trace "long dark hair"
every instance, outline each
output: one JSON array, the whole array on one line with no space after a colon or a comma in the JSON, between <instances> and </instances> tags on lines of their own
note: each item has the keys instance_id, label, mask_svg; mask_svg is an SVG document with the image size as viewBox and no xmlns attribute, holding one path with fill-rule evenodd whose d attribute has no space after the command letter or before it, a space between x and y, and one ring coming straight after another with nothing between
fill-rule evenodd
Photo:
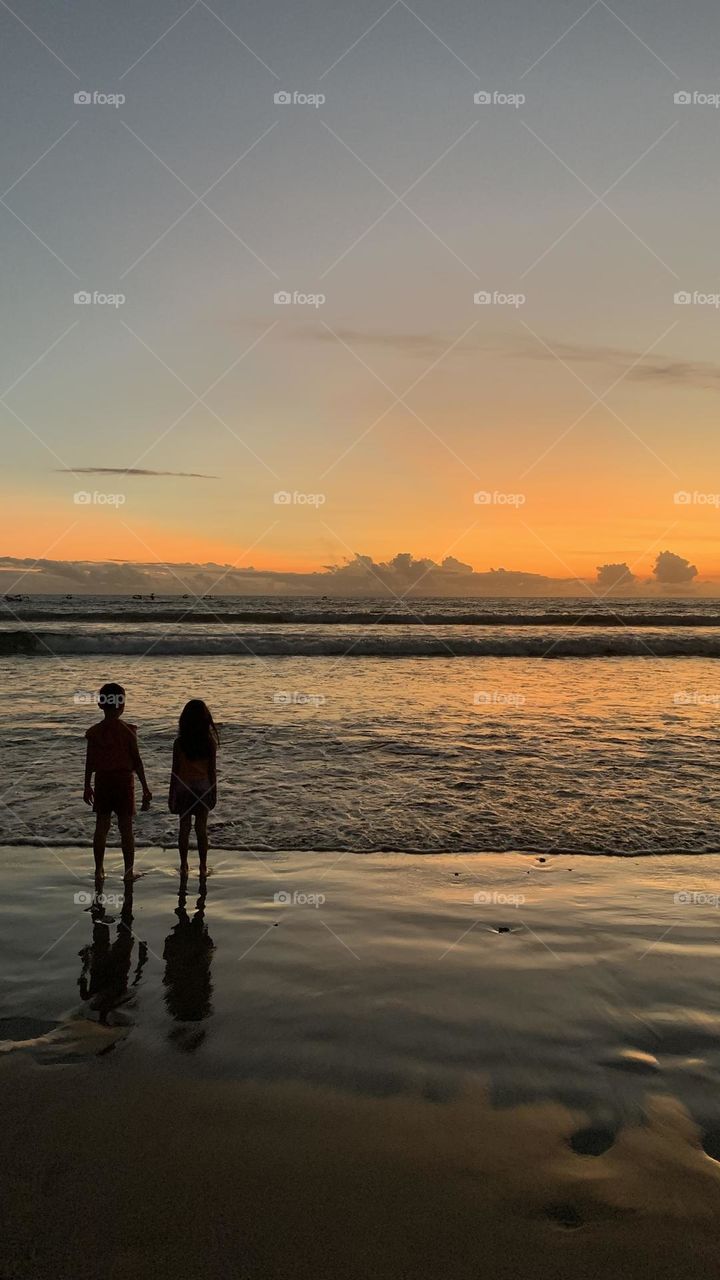
<instances>
[{"instance_id":1,"label":"long dark hair","mask_svg":"<svg viewBox=\"0 0 720 1280\"><path fill-rule=\"evenodd\" d=\"M199 699L192 699L185 706L179 718L179 744L186 757L193 760L205 759L213 755L219 743L219 735L212 716L205 702Z\"/></svg>"}]
</instances>

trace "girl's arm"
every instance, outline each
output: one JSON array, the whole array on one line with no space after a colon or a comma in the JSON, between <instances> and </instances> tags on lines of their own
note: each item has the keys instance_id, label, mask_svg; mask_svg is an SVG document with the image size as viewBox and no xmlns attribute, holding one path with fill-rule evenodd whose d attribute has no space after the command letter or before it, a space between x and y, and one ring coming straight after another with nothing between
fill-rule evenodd
<instances>
[{"instance_id":1,"label":"girl's arm","mask_svg":"<svg viewBox=\"0 0 720 1280\"><path fill-rule=\"evenodd\" d=\"M171 813L177 813L177 808L176 800L177 792L179 758L178 745L176 740L173 745L173 750L171 772L168 797L168 807Z\"/></svg>"},{"instance_id":2,"label":"girl's arm","mask_svg":"<svg viewBox=\"0 0 720 1280\"><path fill-rule=\"evenodd\" d=\"M210 757L209 768L209 780L211 785L209 798L210 804L209 808L215 808L217 801L217 751L215 746L213 746Z\"/></svg>"},{"instance_id":3,"label":"girl's arm","mask_svg":"<svg viewBox=\"0 0 720 1280\"><path fill-rule=\"evenodd\" d=\"M92 779L93 769L90 751L90 743L88 742L86 750L86 755L83 799L86 804L91 805L94 799L94 795L92 785Z\"/></svg>"}]
</instances>

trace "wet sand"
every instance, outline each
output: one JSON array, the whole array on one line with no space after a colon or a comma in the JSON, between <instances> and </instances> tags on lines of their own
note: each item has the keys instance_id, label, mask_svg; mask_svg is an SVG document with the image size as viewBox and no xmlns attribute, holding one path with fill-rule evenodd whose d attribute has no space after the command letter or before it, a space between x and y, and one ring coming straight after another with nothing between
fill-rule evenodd
<instances>
[{"instance_id":1,"label":"wet sand","mask_svg":"<svg viewBox=\"0 0 720 1280\"><path fill-rule=\"evenodd\" d=\"M75 850L3 850L0 1117L7 1155L0 1168L2 1277L96 1276L401 1277L581 1277L717 1277L720 1196L720 998L717 991L719 858L707 858L353 857L283 855L221 858L204 897L192 879L184 902L168 856L150 852L128 908L116 873L107 878L105 907L88 910L87 855Z\"/></svg>"},{"instance_id":2,"label":"wet sand","mask_svg":"<svg viewBox=\"0 0 720 1280\"><path fill-rule=\"evenodd\" d=\"M299 1085L166 1080L88 1065L59 1069L53 1074L18 1060L3 1070L2 1127L14 1157L0 1175L7 1227L4 1232L5 1276L141 1276L456 1277L536 1275L570 1277L716 1277L720 1172L699 1146L698 1133L681 1106L669 1098L652 1102L644 1125L626 1129L604 1156L575 1155L568 1142L581 1119L553 1103L496 1111L479 1092L439 1105L420 1098L367 1098Z\"/></svg>"}]
</instances>

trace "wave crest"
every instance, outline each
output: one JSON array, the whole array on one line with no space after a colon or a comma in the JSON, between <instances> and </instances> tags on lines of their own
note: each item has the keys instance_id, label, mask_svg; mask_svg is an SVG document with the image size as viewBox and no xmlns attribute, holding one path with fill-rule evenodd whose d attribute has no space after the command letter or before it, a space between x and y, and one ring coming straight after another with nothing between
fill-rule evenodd
<instances>
[{"instance_id":1,"label":"wave crest","mask_svg":"<svg viewBox=\"0 0 720 1280\"><path fill-rule=\"evenodd\" d=\"M557 631L541 634L520 630L515 633L443 636L414 630L413 634L368 633L328 633L321 630L289 633L230 629L204 633L194 626L181 634L166 635L149 630L133 630L124 633L20 630L0 632L0 654L32 657L104 655L133 656L198 656L277 657L433 657L437 658L466 657L587 658L612 657L720 657L720 634L670 631L636 632L629 628L575 632L571 635L557 635Z\"/></svg>"}]
</instances>

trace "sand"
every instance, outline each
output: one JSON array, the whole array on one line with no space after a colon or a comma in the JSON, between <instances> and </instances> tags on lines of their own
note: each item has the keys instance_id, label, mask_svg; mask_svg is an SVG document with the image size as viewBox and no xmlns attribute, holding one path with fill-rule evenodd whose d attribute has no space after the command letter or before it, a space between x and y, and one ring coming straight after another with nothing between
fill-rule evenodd
<instances>
[{"instance_id":1,"label":"sand","mask_svg":"<svg viewBox=\"0 0 720 1280\"><path fill-rule=\"evenodd\" d=\"M105 925L71 900L88 861L80 851L4 851L0 1089L2 1235L0 1276L17 1278L50 1276L399 1278L542 1277L716 1277L720 1191L718 1096L717 908L710 901L676 901L676 894L708 893L720 870L719 859L375 858L286 855L233 861L216 871L197 917L197 883L177 917L177 880L161 855L134 889L131 943L120 953L128 981L114 1005L107 997L106 949L122 925L119 909ZM81 986L99 946L106 992ZM324 904L278 903L276 893L324 895Z\"/></svg>"}]
</instances>

